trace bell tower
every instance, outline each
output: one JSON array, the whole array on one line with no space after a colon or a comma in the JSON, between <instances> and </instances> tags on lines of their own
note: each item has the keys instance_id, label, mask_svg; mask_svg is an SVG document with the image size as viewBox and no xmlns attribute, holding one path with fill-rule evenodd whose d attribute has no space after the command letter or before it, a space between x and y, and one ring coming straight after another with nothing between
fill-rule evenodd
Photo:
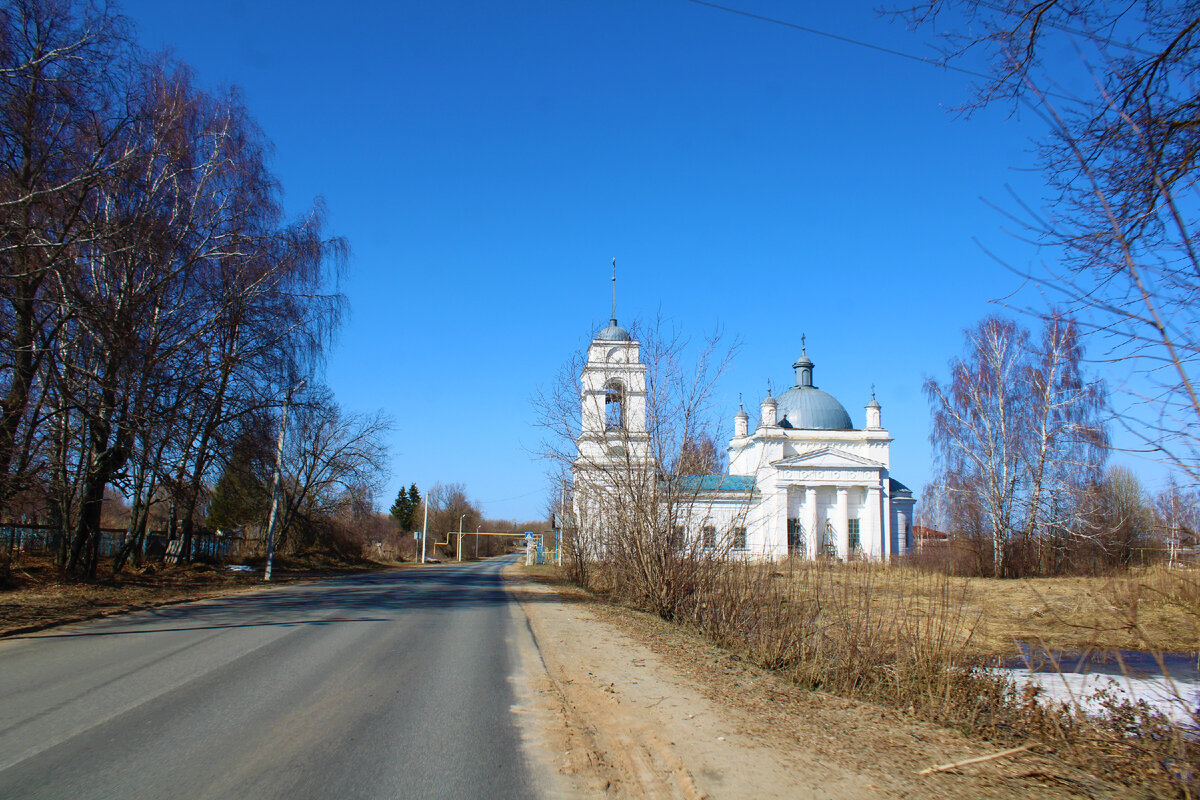
<instances>
[{"instance_id":1,"label":"bell tower","mask_svg":"<svg viewBox=\"0 0 1200 800\"><path fill-rule=\"evenodd\" d=\"M618 325L615 312L615 258L613 276L613 312L608 326L598 332L589 345L587 361L581 376L581 423L576 466L605 465L629 461L644 465L649 453L646 411L646 366L640 362L640 346L625 329Z\"/></svg>"}]
</instances>

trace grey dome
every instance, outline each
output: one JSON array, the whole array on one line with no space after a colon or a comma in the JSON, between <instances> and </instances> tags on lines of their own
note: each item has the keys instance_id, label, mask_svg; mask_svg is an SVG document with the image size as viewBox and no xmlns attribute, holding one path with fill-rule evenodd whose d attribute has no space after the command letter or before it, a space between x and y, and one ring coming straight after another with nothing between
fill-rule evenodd
<instances>
[{"instance_id":1,"label":"grey dome","mask_svg":"<svg viewBox=\"0 0 1200 800\"><path fill-rule=\"evenodd\" d=\"M831 395L813 386L814 362L806 356L806 349L802 349L802 354L793 365L797 384L778 397L777 425L784 428L839 430L850 430L854 428L847 410Z\"/></svg>"},{"instance_id":2,"label":"grey dome","mask_svg":"<svg viewBox=\"0 0 1200 800\"><path fill-rule=\"evenodd\" d=\"M795 386L778 396L778 411L777 418L782 422L785 418L792 428L807 429L849 430L854 428L849 415L843 406L830 394L812 386Z\"/></svg>"},{"instance_id":3,"label":"grey dome","mask_svg":"<svg viewBox=\"0 0 1200 800\"><path fill-rule=\"evenodd\" d=\"M597 334L596 339L606 341L631 341L631 336L625 329L617 325L617 320L613 318L608 326Z\"/></svg>"}]
</instances>

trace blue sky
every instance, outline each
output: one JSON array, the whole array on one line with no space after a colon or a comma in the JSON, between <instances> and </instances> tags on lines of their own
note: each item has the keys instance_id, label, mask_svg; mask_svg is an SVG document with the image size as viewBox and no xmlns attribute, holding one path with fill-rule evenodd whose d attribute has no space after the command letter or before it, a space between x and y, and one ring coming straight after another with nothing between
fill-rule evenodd
<instances>
[{"instance_id":1,"label":"blue sky","mask_svg":"<svg viewBox=\"0 0 1200 800\"><path fill-rule=\"evenodd\" d=\"M920 386L962 350L961 330L997 308L988 301L1011 293L1018 282L974 241L1023 267L1036 255L1004 229L1008 221L985 201L1011 207L1007 187L1035 205L1044 192L1028 149L1042 128L1035 117L990 108L966 120L951 110L970 97L970 77L680 0L513 0L509 2L126 1L121 4L148 49L168 48L196 69L201 86L236 85L276 148L273 165L294 213L324 196L332 232L348 238L353 252L347 284L352 313L329 360L327 380L349 410L386 410L394 419L392 479L380 500L385 509L401 485L462 481L491 518L541 518L549 494L532 396L608 317L610 260L618 258L621 322L662 314L697 338L718 325L744 347L717 392L730 431L739 392L752 412L768 384L786 388L805 332L818 386L837 396L859 424L873 384L893 436L893 475L918 490L930 478L929 411ZM729 0L729 5L907 52L929 55L932 37L876 15L874 3L799 3L782 0Z\"/></svg>"}]
</instances>

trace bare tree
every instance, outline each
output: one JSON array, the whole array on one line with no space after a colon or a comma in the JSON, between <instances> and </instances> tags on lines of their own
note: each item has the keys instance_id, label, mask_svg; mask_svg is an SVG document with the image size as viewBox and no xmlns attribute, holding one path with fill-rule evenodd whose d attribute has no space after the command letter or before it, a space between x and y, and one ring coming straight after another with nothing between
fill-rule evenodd
<instances>
[{"instance_id":1,"label":"bare tree","mask_svg":"<svg viewBox=\"0 0 1200 800\"><path fill-rule=\"evenodd\" d=\"M330 392L322 386L309 391L309 399L296 404L284 460L285 474L283 482L286 497L280 530L279 545L281 549L288 540L288 526L293 520L302 522L302 544L311 544L320 522L345 511L370 506L386 472L387 450L384 438L393 425L381 412L371 415L346 414L333 400Z\"/></svg>"},{"instance_id":2,"label":"bare tree","mask_svg":"<svg viewBox=\"0 0 1200 800\"><path fill-rule=\"evenodd\" d=\"M1045 288L1104 348L1108 358L1130 366L1130 380L1118 386L1116 409L1124 426L1143 441L1146 450L1183 472L1193 484L1200 482L1200 302L1200 246L1197 242L1200 129L1196 122L1200 84L1200 5L1170 0L1103 1L929 0L905 12L914 23L929 24L962 13L970 24L945 32L948 60L983 50L992 60L991 79L981 85L971 108L999 101L1026 102L1047 124L1048 134L1037 146L1049 187L1044 211L1023 202L1016 216L1025 230L1053 259L1039 271L1016 270ZM1078 74L1065 74L1062 58L1045 58L1072 48L1077 54Z\"/></svg>"},{"instance_id":3,"label":"bare tree","mask_svg":"<svg viewBox=\"0 0 1200 800\"><path fill-rule=\"evenodd\" d=\"M585 427L580 403L586 354L576 353L561 370L554 384L535 398L544 428L543 455L551 460L553 474L561 479L574 475L572 512L564 545L566 558L579 580L594 581L597 567L606 572L615 591L669 619L677 613L685 599L693 593L708 564L731 547L733 530L704 532L705 510L715 485L683 471L700 466L711 472L717 461L710 452L707 464L701 464L704 442L714 440L717 426L713 418L713 389L733 357L736 346L725 346L718 331L695 345L660 318L648 326L632 326L632 335L640 344L640 363L644 366L645 396L612 398L622 406L621 419L608 420L601 430Z\"/></svg>"},{"instance_id":4,"label":"bare tree","mask_svg":"<svg viewBox=\"0 0 1200 800\"><path fill-rule=\"evenodd\" d=\"M1173 481L1152 500L1158 539L1168 550L1169 566L1178 566L1180 551L1184 548L1194 548L1200 544L1200 490L1192 488L1183 488Z\"/></svg>"},{"instance_id":5,"label":"bare tree","mask_svg":"<svg viewBox=\"0 0 1200 800\"><path fill-rule=\"evenodd\" d=\"M1154 523L1153 512L1142 484L1135 474L1126 467L1114 466L1108 469L1098 487L1097 520L1098 531L1097 540L1098 548L1107 565L1127 568L1134 565L1136 552L1153 546L1152 536Z\"/></svg>"},{"instance_id":6,"label":"bare tree","mask_svg":"<svg viewBox=\"0 0 1200 800\"><path fill-rule=\"evenodd\" d=\"M134 44L126 23L104 4L77 0L15 0L0 10L0 351L0 515L38 494L64 533L63 568L77 575L96 575L102 506L116 485L132 500L126 543L114 565L118 570L144 537L151 504L161 497L181 524L184 558L205 498L245 419L279 404L279 387L316 370L345 305L335 286L346 254L345 242L325 235L321 204L295 221L284 220L280 188L266 166L269 145L234 90L215 95L197 89L189 68L166 57L145 57ZM362 504L373 481L358 474L353 492Z\"/></svg>"},{"instance_id":7,"label":"bare tree","mask_svg":"<svg viewBox=\"0 0 1200 800\"><path fill-rule=\"evenodd\" d=\"M1071 321L1055 317L1045 326L1041 346L1031 346L1029 332L1010 320L991 316L966 332L967 357L952 360L950 381L945 386L930 378L924 386L933 410L931 438L940 467L939 485L946 494L950 524L969 539L990 541L990 573L999 576L1011 573L1009 558L1018 549L1026 559L1060 530L1080 531L1079 496L1097 480L1104 458L1105 437L1098 417L1103 406L1103 387L1081 373L1082 352Z\"/></svg>"},{"instance_id":8,"label":"bare tree","mask_svg":"<svg viewBox=\"0 0 1200 800\"><path fill-rule=\"evenodd\" d=\"M60 310L53 297L58 277L74 273L78 246L85 236L81 222L93 188L120 153L113 150L113 138L125 128L124 109L113 102L112 87L123 79L122 55L130 47L123 21L103 5L35 0L21 0L0 10L0 331L0 393L0 514L37 465L28 445L37 439L29 431L35 422L30 413L40 391L37 379L48 351L48 332Z\"/></svg>"}]
</instances>

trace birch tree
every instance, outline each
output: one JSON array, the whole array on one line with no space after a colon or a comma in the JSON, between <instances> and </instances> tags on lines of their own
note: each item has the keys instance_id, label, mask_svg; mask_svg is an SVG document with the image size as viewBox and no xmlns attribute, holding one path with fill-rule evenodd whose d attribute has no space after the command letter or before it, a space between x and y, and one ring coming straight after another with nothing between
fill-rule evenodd
<instances>
[{"instance_id":1,"label":"birch tree","mask_svg":"<svg viewBox=\"0 0 1200 800\"><path fill-rule=\"evenodd\" d=\"M1142 442L1141 448L1181 472L1192 486L1200 482L1200 250L1198 241L1200 157L1200 5L1190 0L1071 0L928 0L903 12L914 24L940 27L947 62L986 53L992 70L965 106L969 110L996 103L1026 106L1045 122L1047 133L1035 143L1047 184L1044 198L1020 198L1012 215L1042 250L1042 266L1012 268L1043 288L1054 304L1066 310L1093 340L1092 351L1115 363L1126 375L1115 386L1114 408L1122 425ZM1044 315L1047 309L1030 306L1028 311Z\"/></svg>"},{"instance_id":2,"label":"birch tree","mask_svg":"<svg viewBox=\"0 0 1200 800\"><path fill-rule=\"evenodd\" d=\"M945 493L950 522L971 538L985 537L990 545L990 573L997 577L1043 566L1008 563L1019 552L1026 561L1055 530L1079 531L1079 496L1097 481L1104 459L1104 430L1099 420L1104 400L1103 387L1081 372L1082 351L1072 321L1055 316L1045 325L1039 345L1032 344L1029 332L1011 320L992 316L965 332L967 355L951 360L948 384L929 378L924 387L932 409L932 439L939 468L937 483Z\"/></svg>"}]
</instances>

